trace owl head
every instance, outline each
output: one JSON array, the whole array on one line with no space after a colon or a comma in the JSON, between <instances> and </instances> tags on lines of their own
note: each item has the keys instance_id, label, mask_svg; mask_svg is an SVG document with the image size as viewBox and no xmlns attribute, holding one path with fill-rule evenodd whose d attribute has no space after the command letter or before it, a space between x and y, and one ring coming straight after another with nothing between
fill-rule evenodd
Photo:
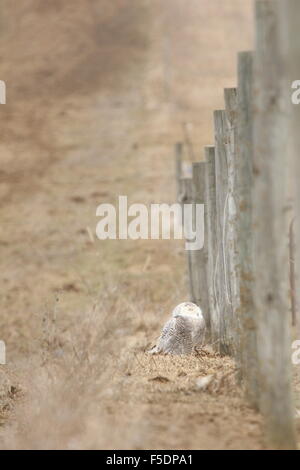
<instances>
[{"instance_id":1,"label":"owl head","mask_svg":"<svg viewBox=\"0 0 300 470\"><path fill-rule=\"evenodd\" d=\"M199 306L191 302L185 302L181 303L175 307L172 313L172 316L176 318L177 316L187 317L202 318L202 312Z\"/></svg>"}]
</instances>

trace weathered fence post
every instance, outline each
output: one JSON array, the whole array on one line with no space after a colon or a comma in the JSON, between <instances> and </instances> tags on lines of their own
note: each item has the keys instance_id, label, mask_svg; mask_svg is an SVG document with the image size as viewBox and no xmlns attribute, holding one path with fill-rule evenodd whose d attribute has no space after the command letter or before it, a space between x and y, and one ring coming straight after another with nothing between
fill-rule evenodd
<instances>
[{"instance_id":1,"label":"weathered fence post","mask_svg":"<svg viewBox=\"0 0 300 470\"><path fill-rule=\"evenodd\" d=\"M300 141L300 106L299 102L300 66L300 43L299 28L300 4L298 0L278 0L279 19L283 62L283 66L286 90L288 103L290 140L291 144L289 148L291 170L289 177L289 182L293 192L294 204L295 220L292 224L291 231L292 239L294 232L295 255L292 263L292 268L295 281L295 289L292 297L294 313L294 322L296 325L297 338L299 338L300 330L300 187L299 183L300 177L300 161L299 157ZM291 243L293 246L293 239Z\"/></svg>"},{"instance_id":2,"label":"weathered fence post","mask_svg":"<svg viewBox=\"0 0 300 470\"><path fill-rule=\"evenodd\" d=\"M175 167L176 181L177 201L180 202L180 199L182 191L181 181L182 177L182 160L183 146L182 142L177 142L175 145Z\"/></svg>"},{"instance_id":3,"label":"weathered fence post","mask_svg":"<svg viewBox=\"0 0 300 470\"><path fill-rule=\"evenodd\" d=\"M239 52L238 57L238 122L236 140L236 164L235 173L238 217L237 236L239 263L240 305L239 310L239 325L241 332L240 356L241 370L247 398L251 404L257 408L259 395L258 384L257 341L257 336L255 312L253 294L253 249L252 226L252 195L253 173L253 117L252 113L253 83L253 52Z\"/></svg>"},{"instance_id":4,"label":"weathered fence post","mask_svg":"<svg viewBox=\"0 0 300 470\"><path fill-rule=\"evenodd\" d=\"M192 250L189 252L191 268L192 288L192 301L201 307L206 323L208 331L210 331L210 323L209 300L207 281L207 243L206 228L204 223L203 231L204 229L204 245L202 249ZM206 210L205 203L205 170L206 162L198 162L193 163L192 188L192 201L193 205L200 204L204 205L204 215Z\"/></svg>"},{"instance_id":5,"label":"weathered fence post","mask_svg":"<svg viewBox=\"0 0 300 470\"><path fill-rule=\"evenodd\" d=\"M295 244L294 225L295 219L292 219L289 230L289 265L290 269L289 273L290 283L290 288L291 308L292 326L295 327L297 326L297 309L296 282L296 278L295 280L296 274L295 265L296 261L295 259L296 253L295 248Z\"/></svg>"},{"instance_id":6,"label":"weathered fence post","mask_svg":"<svg viewBox=\"0 0 300 470\"><path fill-rule=\"evenodd\" d=\"M278 19L274 2L265 0L256 2L256 52L255 56L253 125L254 135L253 227L254 237L255 286L254 297L258 323L258 346L260 373L260 405L266 420L267 431L270 442L277 448L295 448L294 414L292 405L290 368L291 364L287 285L288 287L288 229L286 209L286 171L287 167L286 132L287 122L282 97L282 68L279 58Z\"/></svg>"},{"instance_id":7,"label":"weathered fence post","mask_svg":"<svg viewBox=\"0 0 300 470\"><path fill-rule=\"evenodd\" d=\"M182 222L184 230L186 236L186 224L190 224L192 222L187 220L188 214L185 214L184 205L187 204L192 204L192 178L181 178L180 183L181 191L179 203L180 202L182 206ZM195 298L193 277L192 262L191 251L187 251L186 258L187 256L187 262L188 278L190 297L192 301Z\"/></svg>"},{"instance_id":8,"label":"weathered fence post","mask_svg":"<svg viewBox=\"0 0 300 470\"><path fill-rule=\"evenodd\" d=\"M231 302L231 291L228 276L228 270L227 265L228 259L225 246L226 238L226 226L227 208L229 196L228 189L228 175L227 152L228 126L226 114L225 110L219 110L214 112L215 133L215 164L216 186L216 208L217 224L216 235L217 239L215 271L216 275L216 296L220 311L220 353L225 354L234 355L234 325L233 312Z\"/></svg>"},{"instance_id":9,"label":"weathered fence post","mask_svg":"<svg viewBox=\"0 0 300 470\"><path fill-rule=\"evenodd\" d=\"M237 92L236 88L224 89L225 110L227 122L226 141L225 145L227 166L228 184L226 199L224 223L225 223L224 232L224 247L225 251L224 256L226 271L226 279L230 288L230 297L229 301L232 308L232 342L232 349L239 365L240 338L239 317L240 296L238 271L239 265L239 260L237 242L237 225L238 217L236 195L236 159L237 161L236 148L237 120Z\"/></svg>"},{"instance_id":10,"label":"weathered fence post","mask_svg":"<svg viewBox=\"0 0 300 470\"><path fill-rule=\"evenodd\" d=\"M205 168L205 215L206 237L207 259L207 275L208 297L210 316L211 340L215 349L219 350L220 324L220 310L217 300L215 272L216 260L216 188L215 165L215 149L212 145L211 147L205 147L205 159L206 163Z\"/></svg>"}]
</instances>

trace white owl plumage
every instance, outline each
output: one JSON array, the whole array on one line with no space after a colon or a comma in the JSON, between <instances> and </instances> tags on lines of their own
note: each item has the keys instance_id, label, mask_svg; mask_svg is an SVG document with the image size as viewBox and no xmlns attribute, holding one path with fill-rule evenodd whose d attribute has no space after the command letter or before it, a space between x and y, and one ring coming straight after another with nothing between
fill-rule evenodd
<instances>
[{"instance_id":1,"label":"white owl plumage","mask_svg":"<svg viewBox=\"0 0 300 470\"><path fill-rule=\"evenodd\" d=\"M172 313L172 317L166 323L159 338L156 346L149 351L152 354L165 353L181 355L182 354L191 354L194 348L198 346L202 346L204 342L206 325L201 309L195 304L191 302L183 302L175 307Z\"/></svg>"}]
</instances>

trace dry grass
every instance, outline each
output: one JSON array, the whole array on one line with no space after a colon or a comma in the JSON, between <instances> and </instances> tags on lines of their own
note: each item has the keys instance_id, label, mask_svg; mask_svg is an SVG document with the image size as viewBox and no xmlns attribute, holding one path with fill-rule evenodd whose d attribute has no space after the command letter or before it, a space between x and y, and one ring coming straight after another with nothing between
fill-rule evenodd
<instances>
[{"instance_id":1,"label":"dry grass","mask_svg":"<svg viewBox=\"0 0 300 470\"><path fill-rule=\"evenodd\" d=\"M228 358L222 358L208 348L190 357L154 356L145 353L158 334L165 315L161 317L146 297L150 286L139 284L138 298L134 298L133 287L121 281L105 289L94 302L89 312L74 314L68 328L62 327L58 314L52 308L41 320L43 334L38 335L41 339L37 354L30 357L28 364L20 363L16 372L18 384L12 386L18 391L18 395L11 397L11 383L6 399L17 398L17 405L0 434L2 448L48 449L97 448L183 448L217 448L237 446L252 448L262 438L260 418L244 404L241 391L236 382L234 363ZM207 389L199 391L196 379L212 374L213 380ZM236 429L236 419L243 420L243 429ZM227 429L226 436L219 436L221 426ZM171 308L167 302L166 312Z\"/></svg>"},{"instance_id":2,"label":"dry grass","mask_svg":"<svg viewBox=\"0 0 300 470\"><path fill-rule=\"evenodd\" d=\"M37 354L31 357L27 364L19 364L17 373L18 381L17 385L5 376L1 398L3 402L2 410L7 412L13 398L17 400L18 405L9 424L5 426L1 434L1 441L4 448L104 448L110 447L113 441L123 447L124 437L122 429L117 434L110 418L112 404L125 401L129 398L125 383L130 374L129 370L139 354L149 346L149 333L159 326L158 317L152 312L147 312L145 301L135 302L131 298L125 283L120 282L104 290L94 302L90 311L74 315L68 328L62 327L59 316L55 308L49 309L41 318L41 332L37 335L40 340ZM132 437L128 433L127 440L128 445L132 445ZM93 429L97 425L98 433Z\"/></svg>"},{"instance_id":3,"label":"dry grass","mask_svg":"<svg viewBox=\"0 0 300 470\"><path fill-rule=\"evenodd\" d=\"M185 448L197 448L199 436L195 429L205 427L205 438L202 434L200 446L218 448L236 443L237 433L242 434L250 447L261 435L259 416L249 410L243 403L242 392L236 383L234 363L228 358L222 358L209 348L190 357L156 356L144 354L162 323L154 311L147 311L149 304L132 302L124 285L118 284L110 291L106 290L96 302L89 312L74 317L67 331L61 329L55 311L51 310L43 320L43 335L38 354L18 371L18 382L17 406L1 434L2 448L48 449L97 448L160 448L177 447L177 441ZM209 374L213 375L213 381L206 390L198 390L197 379ZM243 429L230 428L237 418L245 420ZM218 441L221 422L227 429L226 437ZM11 399L11 383L8 388L8 395ZM164 431L168 426L172 426L168 433ZM116 289L119 294L116 299Z\"/></svg>"}]
</instances>

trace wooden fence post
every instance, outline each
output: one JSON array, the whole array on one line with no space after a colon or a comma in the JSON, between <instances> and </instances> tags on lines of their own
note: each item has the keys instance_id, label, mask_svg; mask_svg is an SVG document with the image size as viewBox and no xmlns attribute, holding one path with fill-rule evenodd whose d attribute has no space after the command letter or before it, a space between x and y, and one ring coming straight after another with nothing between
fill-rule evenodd
<instances>
[{"instance_id":1,"label":"wooden fence post","mask_svg":"<svg viewBox=\"0 0 300 470\"><path fill-rule=\"evenodd\" d=\"M192 301L201 307L205 319L208 332L210 331L210 322L209 299L206 272L207 274L207 243L206 228L204 223L203 231L204 229L204 245L202 249L192 250L189 253L190 258L192 282ZM193 204L202 204L205 206L205 170L206 162L198 162L193 163L192 188L192 200ZM205 215L206 206L204 208L204 213Z\"/></svg>"},{"instance_id":2,"label":"wooden fence post","mask_svg":"<svg viewBox=\"0 0 300 470\"><path fill-rule=\"evenodd\" d=\"M236 184L236 162L237 158L236 151L237 123L237 88L224 89L225 108L227 121L226 140L225 146L227 166L228 184L225 209L224 247L225 251L224 256L226 271L226 279L230 288L230 299L228 299L232 308L232 333L233 337L232 348L238 365L240 361L239 355L240 351L240 339L239 316L240 299L239 284L239 257L237 245L237 228L238 216L236 195L237 197Z\"/></svg>"},{"instance_id":3,"label":"wooden fence post","mask_svg":"<svg viewBox=\"0 0 300 470\"><path fill-rule=\"evenodd\" d=\"M182 220L184 231L185 229L185 225L187 222L187 217L184 210L184 204L192 204L192 178L181 178L180 183L181 189L180 202L182 206ZM190 295L191 301L195 298L193 278L192 263L191 251L187 251L186 257L187 259L187 266L188 274L187 272L189 288Z\"/></svg>"},{"instance_id":4,"label":"wooden fence post","mask_svg":"<svg viewBox=\"0 0 300 470\"><path fill-rule=\"evenodd\" d=\"M227 206L229 197L228 188L228 173L227 154L228 124L225 110L218 110L214 112L215 136L215 164L216 186L216 206L217 226L216 235L217 239L216 258L216 265L215 269L216 275L216 286L217 300L220 311L220 350L221 354L225 354L234 355L234 325L233 312L231 302L231 293L227 265L228 259L225 245Z\"/></svg>"},{"instance_id":5,"label":"wooden fence post","mask_svg":"<svg viewBox=\"0 0 300 470\"><path fill-rule=\"evenodd\" d=\"M300 340L300 188L299 184L300 174L300 161L299 157L300 141L300 136L299 132L300 126L299 79L300 81L300 46L299 27L300 5L299 1L293 0L278 1L280 40L283 63L285 89L287 90L287 95L289 126L289 153L290 163L289 186L292 192L294 214L294 218L291 223L290 231L291 259L291 281L292 307L294 330L293 328L294 340ZM298 381L300 377L299 365L294 364L293 371ZM298 389L295 398L295 403L299 412L300 398Z\"/></svg>"},{"instance_id":6,"label":"wooden fence post","mask_svg":"<svg viewBox=\"0 0 300 470\"><path fill-rule=\"evenodd\" d=\"M266 419L267 432L270 442L277 448L295 448L294 413L291 396L291 378L290 374L291 356L289 331L288 294L288 227L286 209L286 171L288 162L286 148L286 117L282 101L283 92L281 84L282 68L279 58L278 19L274 2L264 0L256 2L256 52L255 56L253 126L254 138L253 225L254 239L255 285L254 298L258 323L258 352L260 371L260 401L261 409Z\"/></svg>"},{"instance_id":7,"label":"wooden fence post","mask_svg":"<svg viewBox=\"0 0 300 470\"><path fill-rule=\"evenodd\" d=\"M215 272L216 262L216 230L217 226L216 221L216 188L215 165L215 147L211 146L212 147L205 147L205 159L206 163L205 168L205 219L206 233L207 261L207 275L208 297L210 316L211 340L213 345L216 350L219 350L220 326L220 310L217 300Z\"/></svg>"},{"instance_id":8,"label":"wooden fence post","mask_svg":"<svg viewBox=\"0 0 300 470\"><path fill-rule=\"evenodd\" d=\"M290 222L289 233L289 269L290 267L289 274L290 288L291 310L292 326L295 327L297 326L297 304L296 299L297 301L296 288L296 273L295 266L296 262L295 258L296 254L295 249L295 243L294 226L295 218Z\"/></svg>"},{"instance_id":9,"label":"wooden fence post","mask_svg":"<svg viewBox=\"0 0 300 470\"><path fill-rule=\"evenodd\" d=\"M238 246L239 266L240 299L239 320L239 325L241 329L241 358L241 371L244 382L247 399L254 407L259 408L258 399L259 395L258 384L257 341L257 334L253 292L253 249L252 226L252 195L253 173L253 117L252 113L253 81L253 53L249 51L238 53L238 119L236 149L237 154L235 175L238 213L237 242Z\"/></svg>"},{"instance_id":10,"label":"wooden fence post","mask_svg":"<svg viewBox=\"0 0 300 470\"><path fill-rule=\"evenodd\" d=\"M298 0L282 0L277 2L278 8L278 15L280 28L280 41L285 83L287 94L289 117L289 131L291 146L289 147L290 165L289 183L293 191L295 220L291 223L291 247L294 254L292 264L292 276L291 289L295 291L292 294L293 323L296 325L297 340L300 338L300 236L300 187L299 183L300 173L300 161L299 157L300 141L300 106L295 99L299 98L299 88L300 72L300 47L299 26L300 4ZM293 283L295 283L295 288L293 289ZM293 244L295 248L293 251Z\"/></svg>"},{"instance_id":11,"label":"wooden fence post","mask_svg":"<svg viewBox=\"0 0 300 470\"><path fill-rule=\"evenodd\" d=\"M176 181L177 201L180 202L180 201L182 190L181 182L182 178L182 160L183 146L182 142L177 142L175 145L175 167Z\"/></svg>"}]
</instances>

